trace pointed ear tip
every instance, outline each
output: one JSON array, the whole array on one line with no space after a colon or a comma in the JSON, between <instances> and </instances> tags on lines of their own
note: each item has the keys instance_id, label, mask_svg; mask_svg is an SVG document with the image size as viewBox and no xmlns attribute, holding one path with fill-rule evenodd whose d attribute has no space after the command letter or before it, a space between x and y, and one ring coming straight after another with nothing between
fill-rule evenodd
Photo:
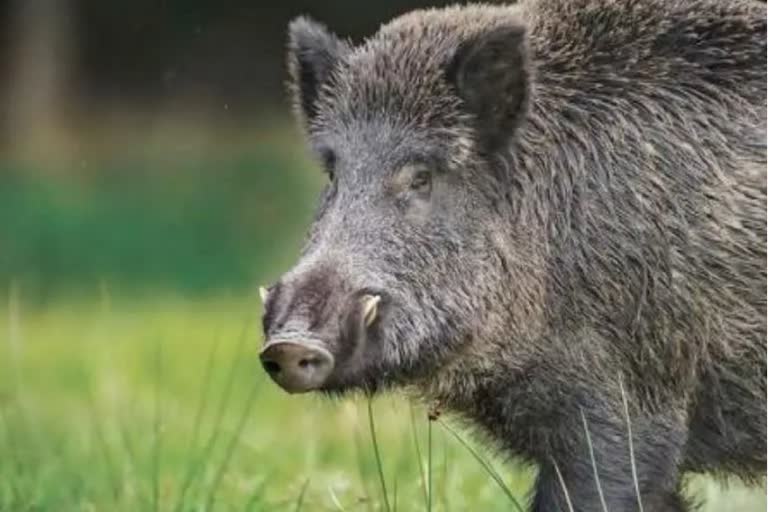
<instances>
[{"instance_id":1,"label":"pointed ear tip","mask_svg":"<svg viewBox=\"0 0 768 512\"><path fill-rule=\"evenodd\" d=\"M527 36L527 29L523 23L517 24L505 25L491 30L483 37L479 38L479 44L485 44L497 45L499 44L516 45L521 43Z\"/></svg>"},{"instance_id":2,"label":"pointed ear tip","mask_svg":"<svg viewBox=\"0 0 768 512\"><path fill-rule=\"evenodd\" d=\"M288 24L288 29L289 33L293 33L307 29L315 26L319 24L314 19L307 15L299 15L290 20Z\"/></svg>"},{"instance_id":3,"label":"pointed ear tip","mask_svg":"<svg viewBox=\"0 0 768 512\"><path fill-rule=\"evenodd\" d=\"M301 41L313 38L315 39L321 37L326 38L331 34L325 25L306 15L301 15L292 19L288 25L288 31L289 39L292 45L296 45Z\"/></svg>"},{"instance_id":4,"label":"pointed ear tip","mask_svg":"<svg viewBox=\"0 0 768 512\"><path fill-rule=\"evenodd\" d=\"M484 53L491 49L505 48L509 50L516 48L523 49L527 44L527 27L522 23L513 23L494 27L476 34L459 43L453 56L451 64L448 68L450 76L451 71L457 71L460 64L468 58L472 58Z\"/></svg>"}]
</instances>

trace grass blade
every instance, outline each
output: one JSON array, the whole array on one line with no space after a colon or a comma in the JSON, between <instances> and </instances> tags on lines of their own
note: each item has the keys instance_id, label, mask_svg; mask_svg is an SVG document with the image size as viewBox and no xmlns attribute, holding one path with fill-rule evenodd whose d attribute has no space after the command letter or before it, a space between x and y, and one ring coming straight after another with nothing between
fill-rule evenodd
<instances>
[{"instance_id":1,"label":"grass blade","mask_svg":"<svg viewBox=\"0 0 768 512\"><path fill-rule=\"evenodd\" d=\"M157 512L159 509L159 502L160 488L159 475L161 440L161 402L160 395L161 391L162 363L162 342L158 341L156 346L155 359L155 409L153 415L153 443L152 466L152 511Z\"/></svg>"},{"instance_id":2,"label":"grass blade","mask_svg":"<svg viewBox=\"0 0 768 512\"><path fill-rule=\"evenodd\" d=\"M123 450L127 456L128 471L131 473L135 472L137 464L137 457L132 437L131 430L125 420L125 413L123 413L118 415L116 420L118 424L117 426L119 430L120 440ZM130 399L129 404L126 408L131 417L136 408L134 399Z\"/></svg>"},{"instance_id":3,"label":"grass blade","mask_svg":"<svg viewBox=\"0 0 768 512\"><path fill-rule=\"evenodd\" d=\"M427 494L428 495L427 508L428 512L431 512L432 508L433 486L433 441L432 437L433 429L432 425L433 421L428 421L427 424L427 480L428 485Z\"/></svg>"},{"instance_id":4,"label":"grass blade","mask_svg":"<svg viewBox=\"0 0 768 512\"><path fill-rule=\"evenodd\" d=\"M623 381L620 375L619 379L619 383L627 426L628 441L629 447L631 468L633 480L635 488L639 512L644 512L640 491L639 481L637 471L631 425L628 402L623 384Z\"/></svg>"},{"instance_id":5,"label":"grass blade","mask_svg":"<svg viewBox=\"0 0 768 512\"><path fill-rule=\"evenodd\" d=\"M22 467L16 446L20 445L16 441L15 436L11 429L6 413L5 406L0 403L0 423L3 427L3 436L5 448L2 453L10 453L9 457L13 471L13 477L7 479L11 488L12 494L11 503L21 503L22 499L22 493L18 486L18 480L21 475Z\"/></svg>"},{"instance_id":6,"label":"grass blade","mask_svg":"<svg viewBox=\"0 0 768 512\"><path fill-rule=\"evenodd\" d=\"M364 494L364 501L367 510L372 511L373 509L371 494L368 484L369 482L367 477L366 479L366 473L364 455L366 452L363 447L363 442L360 434L360 430L356 428L354 434L356 452L356 456L361 487L362 487Z\"/></svg>"},{"instance_id":7,"label":"grass blade","mask_svg":"<svg viewBox=\"0 0 768 512\"><path fill-rule=\"evenodd\" d=\"M328 485L328 491L332 502L336 510L340 512L347 512L341 504L340 501L337 496L333 490L332 486Z\"/></svg>"},{"instance_id":8,"label":"grass blade","mask_svg":"<svg viewBox=\"0 0 768 512\"><path fill-rule=\"evenodd\" d=\"M214 508L214 502L216 493L236 447L247 422L251 414L256 395L257 385L253 385L249 393L246 404L240 417L235 431L225 451L224 457L219 467L210 490L207 502L206 511L212 512Z\"/></svg>"},{"instance_id":9,"label":"grass blade","mask_svg":"<svg viewBox=\"0 0 768 512\"><path fill-rule=\"evenodd\" d=\"M87 397L93 431L96 443L103 459L105 473L114 501L118 498L120 491L119 481L115 467L109 448L106 436L98 419L99 417L92 390L89 386Z\"/></svg>"},{"instance_id":10,"label":"grass blade","mask_svg":"<svg viewBox=\"0 0 768 512\"><path fill-rule=\"evenodd\" d=\"M397 476L395 475L393 483L393 512L397 512L398 502L398 483Z\"/></svg>"},{"instance_id":11,"label":"grass blade","mask_svg":"<svg viewBox=\"0 0 768 512\"><path fill-rule=\"evenodd\" d=\"M304 501L305 496L309 483L309 479L306 479L303 484L301 488L300 492L297 498L296 505L294 511L299 512L302 508Z\"/></svg>"},{"instance_id":12,"label":"grass blade","mask_svg":"<svg viewBox=\"0 0 768 512\"><path fill-rule=\"evenodd\" d=\"M438 420L444 428L454 436L470 453L500 487L518 512L524 512L523 508L514 496L509 488L504 482L502 478L489 462L483 457L461 436L453 429L442 420Z\"/></svg>"},{"instance_id":13,"label":"grass blade","mask_svg":"<svg viewBox=\"0 0 768 512\"><path fill-rule=\"evenodd\" d=\"M595 481L603 512L608 512L600 480L592 443L587 421L583 409L580 409L580 413L584 429L594 475Z\"/></svg>"},{"instance_id":14,"label":"grass blade","mask_svg":"<svg viewBox=\"0 0 768 512\"><path fill-rule=\"evenodd\" d=\"M197 478L205 462L210 459L213 450L217 444L221 430L221 425L228 409L232 394L235 379L236 371L242 358L240 357L246 337L247 331L247 324L242 332L235 350L235 356L231 364L225 385L223 395L216 412L216 420L212 430L202 450L197 457L193 457L189 469L185 478L184 487L190 486ZM184 502L180 500L177 504L177 510L183 509Z\"/></svg>"},{"instance_id":15,"label":"grass blade","mask_svg":"<svg viewBox=\"0 0 768 512\"><path fill-rule=\"evenodd\" d=\"M563 490L569 512L574 512L574 510L568 490L561 472L558 465L554 459L552 459L552 463L554 468L560 484Z\"/></svg>"},{"instance_id":16,"label":"grass blade","mask_svg":"<svg viewBox=\"0 0 768 512\"><path fill-rule=\"evenodd\" d=\"M369 396L368 403L368 414L369 426L378 472L386 512L391 512L385 478L378 444L376 435L372 405L372 400Z\"/></svg>"},{"instance_id":17,"label":"grass blade","mask_svg":"<svg viewBox=\"0 0 768 512\"><path fill-rule=\"evenodd\" d=\"M419 475L424 497L425 508L429 512L431 512L430 494L426 475L423 466L423 462L417 430L413 404L410 407L410 420L412 435L415 447L418 463Z\"/></svg>"},{"instance_id":18,"label":"grass blade","mask_svg":"<svg viewBox=\"0 0 768 512\"><path fill-rule=\"evenodd\" d=\"M450 467L449 460L452 454L452 448L449 443L445 430L441 430L442 446L442 470L441 474L442 490L440 497L444 512L448 512L452 511L451 502L448 495L448 491L450 488L450 479L452 474L447 469Z\"/></svg>"},{"instance_id":19,"label":"grass blade","mask_svg":"<svg viewBox=\"0 0 768 512\"><path fill-rule=\"evenodd\" d=\"M219 348L220 338L217 336L208 355L204 372L201 390L201 398L195 416L193 431L189 445L189 453L193 454L199 440L202 421L208 406L209 391L210 389L215 358ZM174 511L181 512L188 491L192 482L192 475L194 466L190 466L183 481L182 486Z\"/></svg>"},{"instance_id":20,"label":"grass blade","mask_svg":"<svg viewBox=\"0 0 768 512\"><path fill-rule=\"evenodd\" d=\"M251 493L243 509L246 512L252 512L257 504L261 502L262 498L262 494L268 483L270 479L270 476L267 476L263 481L259 483Z\"/></svg>"},{"instance_id":21,"label":"grass blade","mask_svg":"<svg viewBox=\"0 0 768 512\"><path fill-rule=\"evenodd\" d=\"M217 354L221 338L217 336L208 355L204 371L201 389L201 399L195 417L192 436L190 440L189 449L191 453L198 442L203 417L207 409L210 384L213 372L213 368L216 354Z\"/></svg>"}]
</instances>

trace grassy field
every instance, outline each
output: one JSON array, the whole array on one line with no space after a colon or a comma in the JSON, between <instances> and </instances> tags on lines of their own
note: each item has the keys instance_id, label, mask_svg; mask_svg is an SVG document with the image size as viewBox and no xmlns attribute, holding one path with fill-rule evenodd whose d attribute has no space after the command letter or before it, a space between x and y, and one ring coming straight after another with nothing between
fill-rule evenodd
<instances>
[{"instance_id":1,"label":"grassy field","mask_svg":"<svg viewBox=\"0 0 768 512\"><path fill-rule=\"evenodd\" d=\"M532 479L532 471L501 464L476 444L449 418L430 423L423 408L412 406L398 397L384 396L370 403L363 398L334 402L314 396L288 397L264 378L256 358L259 344L257 301L250 298L117 300L102 289L92 300L56 300L44 305L26 306L19 293L13 291L6 298L0 324L0 510L12 512L37 511L100 511L421 510L515 510L515 500L524 505ZM765 511L766 501L761 490L748 491L737 485L725 490L706 479L693 479L690 491L707 500L706 511Z\"/></svg>"}]
</instances>

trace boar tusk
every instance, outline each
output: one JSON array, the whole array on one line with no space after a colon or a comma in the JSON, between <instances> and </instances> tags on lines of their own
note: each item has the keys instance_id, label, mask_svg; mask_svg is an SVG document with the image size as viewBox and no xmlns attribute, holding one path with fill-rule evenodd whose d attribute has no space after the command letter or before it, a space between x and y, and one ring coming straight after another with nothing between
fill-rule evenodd
<instances>
[{"instance_id":1,"label":"boar tusk","mask_svg":"<svg viewBox=\"0 0 768 512\"><path fill-rule=\"evenodd\" d=\"M378 308L378 304L382 298L377 295L365 295L363 298L363 317L366 327L370 326L375 320L377 316Z\"/></svg>"},{"instance_id":2,"label":"boar tusk","mask_svg":"<svg viewBox=\"0 0 768 512\"><path fill-rule=\"evenodd\" d=\"M263 304L266 303L268 292L267 288L263 286L259 286L259 295L261 300Z\"/></svg>"}]
</instances>

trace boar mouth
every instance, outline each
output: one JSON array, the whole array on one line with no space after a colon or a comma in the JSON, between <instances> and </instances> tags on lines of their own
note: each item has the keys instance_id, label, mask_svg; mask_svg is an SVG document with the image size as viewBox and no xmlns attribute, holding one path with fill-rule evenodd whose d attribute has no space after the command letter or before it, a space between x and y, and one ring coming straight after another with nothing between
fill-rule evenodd
<instances>
[{"instance_id":1,"label":"boar mouth","mask_svg":"<svg viewBox=\"0 0 768 512\"><path fill-rule=\"evenodd\" d=\"M380 306L382 302L382 294L365 290L352 295L347 307L340 314L338 326L333 335L315 333L305 330L275 333L268 338L260 354L261 366L281 388L290 393L303 393L311 391L334 391L353 387L360 388L359 384L351 384L359 367L364 366L365 350L371 331L378 329L380 321ZM333 339L334 342L323 341Z\"/></svg>"}]
</instances>

